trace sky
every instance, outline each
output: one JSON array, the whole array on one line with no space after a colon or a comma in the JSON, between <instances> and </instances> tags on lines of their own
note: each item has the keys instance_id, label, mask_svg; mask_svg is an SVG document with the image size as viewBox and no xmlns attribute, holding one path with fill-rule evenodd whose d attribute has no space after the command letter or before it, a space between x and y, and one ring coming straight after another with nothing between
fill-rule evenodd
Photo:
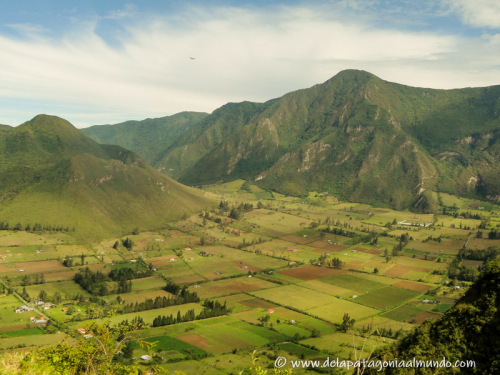
<instances>
[{"instance_id":1,"label":"sky","mask_svg":"<svg viewBox=\"0 0 500 375\"><path fill-rule=\"evenodd\" d=\"M500 85L500 0L425 0L237 1L179 1L159 0L127 1L22 0L12 1L0 0L0 124L18 125L41 113L63 117L78 127L166 116L183 111L210 112L229 102L253 101L261 102L323 82L345 69L363 69L385 80L412 86L445 89Z\"/></svg>"}]
</instances>

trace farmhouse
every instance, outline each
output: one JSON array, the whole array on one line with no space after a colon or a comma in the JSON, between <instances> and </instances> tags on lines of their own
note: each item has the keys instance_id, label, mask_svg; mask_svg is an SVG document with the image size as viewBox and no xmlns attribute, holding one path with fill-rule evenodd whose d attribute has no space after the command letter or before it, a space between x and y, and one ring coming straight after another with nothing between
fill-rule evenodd
<instances>
[{"instance_id":1,"label":"farmhouse","mask_svg":"<svg viewBox=\"0 0 500 375\"><path fill-rule=\"evenodd\" d=\"M84 335L86 332L87 331L83 328L78 328L77 330L80 334Z\"/></svg>"},{"instance_id":2,"label":"farmhouse","mask_svg":"<svg viewBox=\"0 0 500 375\"><path fill-rule=\"evenodd\" d=\"M176 260L175 258L170 258L170 262L172 262Z\"/></svg>"},{"instance_id":3,"label":"farmhouse","mask_svg":"<svg viewBox=\"0 0 500 375\"><path fill-rule=\"evenodd\" d=\"M271 314L275 312L274 309L270 308L272 309L268 309L268 313Z\"/></svg>"},{"instance_id":4,"label":"farmhouse","mask_svg":"<svg viewBox=\"0 0 500 375\"><path fill-rule=\"evenodd\" d=\"M152 357L148 355L144 355L139 358L144 361L149 361L151 358Z\"/></svg>"},{"instance_id":5,"label":"farmhouse","mask_svg":"<svg viewBox=\"0 0 500 375\"><path fill-rule=\"evenodd\" d=\"M22 306L16 308L15 311L17 313L21 313L27 311L32 311L33 309L34 308L26 305L22 305Z\"/></svg>"},{"instance_id":6,"label":"farmhouse","mask_svg":"<svg viewBox=\"0 0 500 375\"><path fill-rule=\"evenodd\" d=\"M184 248L185 251L189 251L193 250L189 247Z\"/></svg>"}]
</instances>

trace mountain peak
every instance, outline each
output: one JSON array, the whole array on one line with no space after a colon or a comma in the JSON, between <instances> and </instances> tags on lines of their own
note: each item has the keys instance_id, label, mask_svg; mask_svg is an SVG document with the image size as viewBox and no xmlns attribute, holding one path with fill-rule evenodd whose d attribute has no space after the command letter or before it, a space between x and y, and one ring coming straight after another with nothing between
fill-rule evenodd
<instances>
[{"instance_id":1,"label":"mountain peak","mask_svg":"<svg viewBox=\"0 0 500 375\"><path fill-rule=\"evenodd\" d=\"M20 125L20 129L24 127L29 128L33 130L39 130L55 132L68 131L73 131L78 132L78 129L75 127L68 121L64 119L57 116L43 114L39 114L32 119Z\"/></svg>"},{"instance_id":2,"label":"mountain peak","mask_svg":"<svg viewBox=\"0 0 500 375\"><path fill-rule=\"evenodd\" d=\"M105 154L100 146L94 141L88 138L68 121L59 117L45 114L41 114L17 127L15 133L7 132L14 137L21 137L22 141L17 144L17 151L26 151L36 149L42 149L47 152L52 153L64 153L74 155L81 153L89 153L101 157L105 157Z\"/></svg>"},{"instance_id":3,"label":"mountain peak","mask_svg":"<svg viewBox=\"0 0 500 375\"><path fill-rule=\"evenodd\" d=\"M339 72L334 76L326 82L347 81L352 81L360 83L365 83L372 79L376 79L380 80L380 78L369 72L362 70L351 69L347 69Z\"/></svg>"}]
</instances>

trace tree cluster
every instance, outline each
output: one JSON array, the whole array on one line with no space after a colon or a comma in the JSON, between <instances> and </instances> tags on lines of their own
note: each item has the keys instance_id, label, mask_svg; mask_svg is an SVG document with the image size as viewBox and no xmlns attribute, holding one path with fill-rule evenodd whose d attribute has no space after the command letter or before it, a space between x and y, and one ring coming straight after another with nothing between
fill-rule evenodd
<instances>
[{"instance_id":1,"label":"tree cluster","mask_svg":"<svg viewBox=\"0 0 500 375\"><path fill-rule=\"evenodd\" d=\"M217 301L210 301L206 300L204 303L204 309L197 315L195 315L194 309L189 309L183 316L179 310L175 318L172 314L168 316L159 316L153 320L153 327L157 327L191 321L205 319L219 316L229 314L231 310L227 306L225 301L223 305Z\"/></svg>"},{"instance_id":2,"label":"tree cluster","mask_svg":"<svg viewBox=\"0 0 500 375\"><path fill-rule=\"evenodd\" d=\"M56 225L44 225L36 223L32 226L28 223L25 227L19 222L12 227L8 222L1 222L0 224L0 230L7 230L20 231L24 230L27 232L44 232L49 231L49 232L53 231L62 232L62 231L66 232L70 232L70 229L68 226ZM71 231L75 231L74 226Z\"/></svg>"}]
</instances>

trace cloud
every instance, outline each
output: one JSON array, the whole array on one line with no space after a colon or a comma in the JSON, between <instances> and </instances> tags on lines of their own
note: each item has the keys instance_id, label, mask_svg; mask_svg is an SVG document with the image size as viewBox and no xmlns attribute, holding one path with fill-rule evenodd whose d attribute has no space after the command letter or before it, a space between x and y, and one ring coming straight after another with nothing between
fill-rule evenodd
<instances>
[{"instance_id":1,"label":"cloud","mask_svg":"<svg viewBox=\"0 0 500 375\"><path fill-rule=\"evenodd\" d=\"M30 38L37 37L41 34L45 34L45 33L49 32L49 30L43 26L41 25L29 23L17 23L15 24L6 24L5 26L15 31L21 35Z\"/></svg>"},{"instance_id":2,"label":"cloud","mask_svg":"<svg viewBox=\"0 0 500 375\"><path fill-rule=\"evenodd\" d=\"M136 14L132 23L128 18L120 25L124 30L116 36L120 43L111 45L95 32L102 19L87 23L58 37L19 40L0 35L0 97L14 99L20 111L23 101L45 103L60 115L81 126L149 117L157 117L187 110L210 112L225 103L245 100L264 101L297 89L323 82L342 70L351 68L368 70L384 79L410 85L443 88L492 84L492 80L500 81L500 72L494 69L499 54L490 48L491 39L465 40L456 36L376 27L362 18L347 18L340 7L317 6L313 8L276 6L265 10L229 7L211 8L190 7L171 15ZM3 109L0 100L0 114Z\"/></svg>"},{"instance_id":3,"label":"cloud","mask_svg":"<svg viewBox=\"0 0 500 375\"><path fill-rule=\"evenodd\" d=\"M463 22L469 25L477 27L496 28L500 28L500 2L497 0L442 0L443 5L449 7L450 10L459 14Z\"/></svg>"},{"instance_id":4,"label":"cloud","mask_svg":"<svg viewBox=\"0 0 500 375\"><path fill-rule=\"evenodd\" d=\"M135 5L131 4L126 4L124 8L122 9L110 11L104 18L109 19L120 19L131 18L137 15L137 8Z\"/></svg>"}]
</instances>

